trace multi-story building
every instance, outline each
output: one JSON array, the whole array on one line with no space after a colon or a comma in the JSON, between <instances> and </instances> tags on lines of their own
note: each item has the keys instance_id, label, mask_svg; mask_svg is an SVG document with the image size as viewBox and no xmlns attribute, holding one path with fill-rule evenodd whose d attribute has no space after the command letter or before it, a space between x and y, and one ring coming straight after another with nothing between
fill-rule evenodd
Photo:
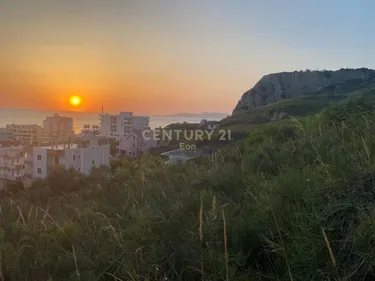
<instances>
[{"instance_id":1,"label":"multi-story building","mask_svg":"<svg viewBox=\"0 0 375 281\"><path fill-rule=\"evenodd\" d=\"M29 185L32 180L39 178L45 178L48 174L50 170L57 166L63 167L67 169L72 168L81 173L88 175L93 167L109 166L110 156L110 144L100 145L84 147L80 147L76 145L62 145L39 147L31 147L25 156L25 178Z\"/></svg>"},{"instance_id":2,"label":"multi-story building","mask_svg":"<svg viewBox=\"0 0 375 281\"><path fill-rule=\"evenodd\" d=\"M7 128L0 128L0 146L5 143L8 143L14 140L13 137L12 137L10 132L8 132Z\"/></svg>"},{"instance_id":3,"label":"multi-story building","mask_svg":"<svg viewBox=\"0 0 375 281\"><path fill-rule=\"evenodd\" d=\"M149 120L149 116L136 116L132 114L134 113L128 112L121 112L117 115L113 115L105 114L100 115L100 134L107 137L111 137L115 138L119 140L123 138L126 138L128 134L135 130L142 131L150 129Z\"/></svg>"},{"instance_id":4,"label":"multi-story building","mask_svg":"<svg viewBox=\"0 0 375 281\"><path fill-rule=\"evenodd\" d=\"M51 143L49 142L58 143L64 143L70 141L74 136L73 122L73 118L61 116L56 113L52 116L50 116L43 120L43 126L42 143Z\"/></svg>"},{"instance_id":5,"label":"multi-story building","mask_svg":"<svg viewBox=\"0 0 375 281\"><path fill-rule=\"evenodd\" d=\"M17 147L0 147L0 189L3 189L13 183L22 183L24 170L24 159L23 146Z\"/></svg>"},{"instance_id":6,"label":"multi-story building","mask_svg":"<svg viewBox=\"0 0 375 281\"><path fill-rule=\"evenodd\" d=\"M153 136L153 131L149 130L145 131L134 130L134 131L128 134L124 137L119 140L119 151L121 154L133 157L138 157L142 155L145 151L153 147L158 147L158 141Z\"/></svg>"},{"instance_id":7,"label":"multi-story building","mask_svg":"<svg viewBox=\"0 0 375 281\"><path fill-rule=\"evenodd\" d=\"M100 135L94 131L90 130L83 130L78 134L76 135L73 141L73 143L77 144L81 146L98 146L111 143L111 139Z\"/></svg>"},{"instance_id":8,"label":"multi-story building","mask_svg":"<svg viewBox=\"0 0 375 281\"><path fill-rule=\"evenodd\" d=\"M99 135L100 133L100 127L97 125L91 125L87 124L82 126L84 127L82 128L80 133L77 134L79 135L86 134L88 133L94 135Z\"/></svg>"},{"instance_id":9,"label":"multi-story building","mask_svg":"<svg viewBox=\"0 0 375 281\"><path fill-rule=\"evenodd\" d=\"M39 142L41 138L42 132L42 128L40 125L32 124L9 124L11 125L6 125L6 130L15 141L19 141L23 143L24 144L33 144Z\"/></svg>"}]
</instances>

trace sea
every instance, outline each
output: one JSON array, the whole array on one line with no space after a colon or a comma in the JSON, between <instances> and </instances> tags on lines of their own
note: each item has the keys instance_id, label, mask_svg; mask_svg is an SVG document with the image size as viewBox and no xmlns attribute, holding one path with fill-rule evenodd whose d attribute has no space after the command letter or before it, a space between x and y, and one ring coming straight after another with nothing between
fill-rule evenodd
<instances>
[{"instance_id":1,"label":"sea","mask_svg":"<svg viewBox=\"0 0 375 281\"><path fill-rule=\"evenodd\" d=\"M5 127L6 124L35 124L42 125L44 120L47 116L51 116L56 113L62 116L71 117L73 118L73 125L76 133L80 132L84 125L99 125L99 117L100 113L74 112L68 111L64 112L54 111L42 111L18 109L8 109L0 108L0 127ZM150 116L150 125L152 129L159 127L164 127L173 123L181 123L185 122L190 123L198 123L203 119L218 121L230 115L229 113L210 113L205 113L195 114L185 113L181 113L170 115L161 115L133 114L135 115Z\"/></svg>"}]
</instances>

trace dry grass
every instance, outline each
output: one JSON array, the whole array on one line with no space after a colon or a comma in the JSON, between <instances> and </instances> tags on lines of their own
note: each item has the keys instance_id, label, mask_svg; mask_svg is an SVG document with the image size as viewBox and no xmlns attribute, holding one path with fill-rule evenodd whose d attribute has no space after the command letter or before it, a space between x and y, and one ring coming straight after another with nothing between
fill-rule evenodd
<instances>
[{"instance_id":1,"label":"dry grass","mask_svg":"<svg viewBox=\"0 0 375 281\"><path fill-rule=\"evenodd\" d=\"M366 117L365 121L344 120L344 124L334 116L320 115L305 119L273 124L250 134L245 146L223 149L205 163L166 167L161 159L148 156L138 161L123 160L106 178L92 176L83 178L74 174L60 172L46 181L37 183L32 189L3 198L1 202L0 233L0 281L80 280L111 281L115 280L160 281L165 278L169 280L244 281L286 280L301 281L339 280L351 281L375 279L372 269L375 253L373 238L375 231L375 167L375 117ZM201 182L201 188L192 188L192 182ZM61 177L67 185L61 184Z\"/></svg>"}]
</instances>

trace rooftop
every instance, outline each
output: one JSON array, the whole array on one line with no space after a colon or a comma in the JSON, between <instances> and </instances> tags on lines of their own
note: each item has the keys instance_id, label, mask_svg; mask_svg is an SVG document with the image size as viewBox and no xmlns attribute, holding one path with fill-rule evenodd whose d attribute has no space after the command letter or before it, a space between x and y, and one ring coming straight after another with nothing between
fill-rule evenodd
<instances>
[{"instance_id":1,"label":"rooftop","mask_svg":"<svg viewBox=\"0 0 375 281\"><path fill-rule=\"evenodd\" d=\"M0 144L0 151L19 151L23 150L24 147L22 146L8 146L2 147Z\"/></svg>"},{"instance_id":2,"label":"rooftop","mask_svg":"<svg viewBox=\"0 0 375 281\"><path fill-rule=\"evenodd\" d=\"M82 131L74 136L77 138L84 139L98 139L103 137L98 134L92 131Z\"/></svg>"},{"instance_id":3,"label":"rooftop","mask_svg":"<svg viewBox=\"0 0 375 281\"><path fill-rule=\"evenodd\" d=\"M44 149L57 150L62 150L69 149L69 146L67 145L64 146L63 144L58 144L60 145L43 145L39 147L35 147L38 148ZM71 143L70 148L78 148L78 145L76 144L72 144Z\"/></svg>"},{"instance_id":4,"label":"rooftop","mask_svg":"<svg viewBox=\"0 0 375 281\"><path fill-rule=\"evenodd\" d=\"M35 124L17 124L11 123L13 124L6 124L6 128L5 129L9 127L42 127L41 125Z\"/></svg>"},{"instance_id":5,"label":"rooftop","mask_svg":"<svg viewBox=\"0 0 375 281\"><path fill-rule=\"evenodd\" d=\"M176 149L178 150L167 151L169 152L166 152L160 154L163 156L174 156L181 157L192 158L190 159L200 156L201 152L196 150Z\"/></svg>"},{"instance_id":6,"label":"rooftop","mask_svg":"<svg viewBox=\"0 0 375 281\"><path fill-rule=\"evenodd\" d=\"M118 116L124 117L135 118L148 118L149 120L150 116L136 115L135 115L131 112L119 112L118 114L114 113L110 114L111 113L103 113L99 114L100 118L102 116L119 117Z\"/></svg>"}]
</instances>

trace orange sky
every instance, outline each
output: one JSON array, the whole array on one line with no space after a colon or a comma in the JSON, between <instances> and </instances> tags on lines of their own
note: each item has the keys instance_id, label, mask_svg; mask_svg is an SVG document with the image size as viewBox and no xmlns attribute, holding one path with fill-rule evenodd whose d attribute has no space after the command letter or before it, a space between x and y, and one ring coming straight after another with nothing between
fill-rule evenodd
<instances>
[{"instance_id":1,"label":"orange sky","mask_svg":"<svg viewBox=\"0 0 375 281\"><path fill-rule=\"evenodd\" d=\"M75 109L82 111L100 111L102 103L106 111L129 111L156 114L164 114L182 112L230 112L246 87L235 77L225 76L221 73L204 65L204 61L197 61L193 59L186 61L178 54L158 52L153 53L147 50L130 50L121 57L113 57L103 53L103 48L90 46L44 46L39 42L31 45L17 48L17 53L10 50L7 63L9 67L1 72L0 85L1 93L11 93L0 106L19 108L30 108L62 111ZM74 108L68 103L71 95L78 95L83 99L80 107ZM112 51L107 47L108 54Z\"/></svg>"},{"instance_id":2,"label":"orange sky","mask_svg":"<svg viewBox=\"0 0 375 281\"><path fill-rule=\"evenodd\" d=\"M279 0L243 1L209 0L205 1L141 0L67 0L61 1L39 0L0 0L0 107L19 108L29 108L58 111L73 110L69 103L69 96L76 95L82 96L82 105L76 110L96 112L100 111L102 103L107 112L130 111L137 113L160 114L214 112L230 113L244 92L251 88L263 75L274 72L309 69L335 69L343 67L370 67L375 65L373 53L375 41L369 37L371 24L363 24L360 19L372 19L371 8L347 9L359 20L347 21L347 14L343 14L340 23L335 23L339 16L336 11L337 5L332 4L329 9L336 15L322 14L317 21L316 14L328 9L327 2L322 0L307 2L292 0L289 6ZM349 29L353 31L351 40L347 39ZM306 14L306 8L313 12ZM354 39L362 34L367 36ZM280 18L281 10L284 16Z\"/></svg>"}]
</instances>

